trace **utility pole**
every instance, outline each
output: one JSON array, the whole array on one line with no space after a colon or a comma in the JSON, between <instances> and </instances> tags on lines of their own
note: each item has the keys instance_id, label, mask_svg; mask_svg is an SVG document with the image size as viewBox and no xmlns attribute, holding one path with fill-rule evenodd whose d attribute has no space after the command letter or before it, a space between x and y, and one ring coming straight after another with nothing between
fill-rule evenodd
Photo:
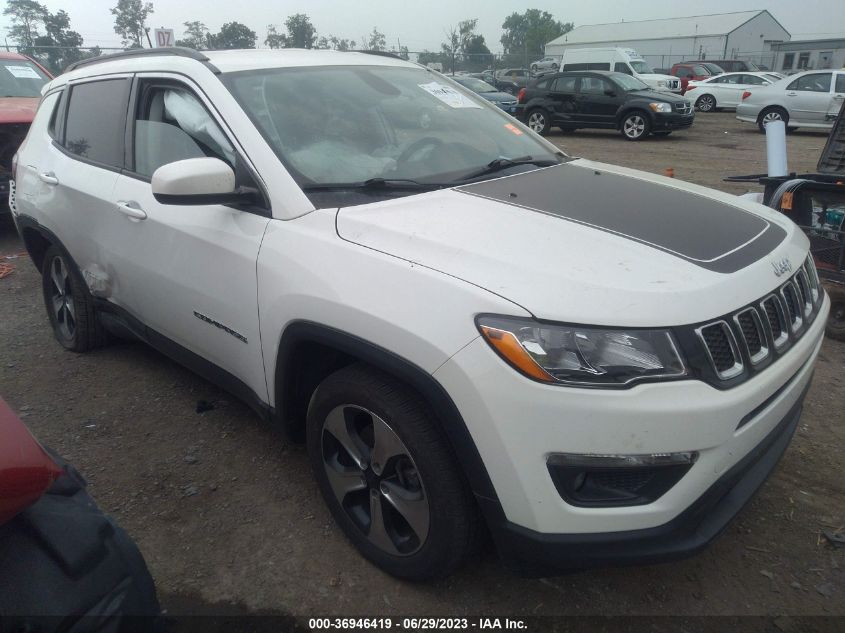
<instances>
[{"instance_id":1,"label":"utility pole","mask_svg":"<svg viewBox=\"0 0 845 633\"><path fill-rule=\"evenodd\" d=\"M149 34L150 28L148 27L144 27L145 34L148 42L149 48L153 48Z\"/></svg>"}]
</instances>

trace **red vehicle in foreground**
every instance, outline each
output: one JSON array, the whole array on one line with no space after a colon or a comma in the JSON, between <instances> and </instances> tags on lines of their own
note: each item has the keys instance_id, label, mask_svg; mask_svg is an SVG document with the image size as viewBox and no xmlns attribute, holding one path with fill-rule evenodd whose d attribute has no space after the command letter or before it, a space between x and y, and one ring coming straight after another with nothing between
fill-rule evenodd
<instances>
[{"instance_id":1,"label":"red vehicle in foreground","mask_svg":"<svg viewBox=\"0 0 845 633\"><path fill-rule=\"evenodd\" d=\"M87 491L85 479L67 462L41 446L7 404L0 397L0 631L29 631L42 633L108 631L114 633L159 632L163 624L153 582L142 556L128 535L109 517L100 511Z\"/></svg>"},{"instance_id":2,"label":"red vehicle in foreground","mask_svg":"<svg viewBox=\"0 0 845 633\"><path fill-rule=\"evenodd\" d=\"M53 77L45 68L32 59L22 54L10 52L0 52L0 201L0 214L7 210L6 202L9 192L9 181L12 165L12 158L26 135L40 100L42 86Z\"/></svg>"}]
</instances>

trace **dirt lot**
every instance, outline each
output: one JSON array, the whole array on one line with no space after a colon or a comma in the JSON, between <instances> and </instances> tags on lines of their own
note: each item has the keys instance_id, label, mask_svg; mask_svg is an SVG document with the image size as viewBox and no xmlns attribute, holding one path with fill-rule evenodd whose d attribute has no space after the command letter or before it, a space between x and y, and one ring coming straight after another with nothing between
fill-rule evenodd
<instances>
[{"instance_id":1,"label":"dirt lot","mask_svg":"<svg viewBox=\"0 0 845 633\"><path fill-rule=\"evenodd\" d=\"M312 479L302 446L288 444L236 400L142 345L123 343L84 356L66 352L53 340L41 301L37 271L23 258L14 274L0 281L0 393L43 441L74 462L89 477L91 493L138 541L156 580L165 607L174 611L206 605L206 612L222 611L234 602L249 610L308 615L469 615L635 614L646 615L845 615L845 551L826 544L820 530L845 526L845 344L825 341L800 429L779 467L750 506L713 546L692 560L659 566L591 571L551 579L525 580L507 574L490 551L453 578L436 584L414 585L396 581L367 564L335 528ZM722 183L723 176L764 171L764 137L753 127L724 114L699 115L692 130L632 144L616 133L580 131L571 136L555 132L550 138L572 154L660 173L671 166L677 177L740 194L749 188ZM812 171L827 135L801 131L788 137L791 170ZM0 256L23 250L10 224L0 226ZM216 409L197 415L198 400L215 402Z\"/></svg>"}]
</instances>

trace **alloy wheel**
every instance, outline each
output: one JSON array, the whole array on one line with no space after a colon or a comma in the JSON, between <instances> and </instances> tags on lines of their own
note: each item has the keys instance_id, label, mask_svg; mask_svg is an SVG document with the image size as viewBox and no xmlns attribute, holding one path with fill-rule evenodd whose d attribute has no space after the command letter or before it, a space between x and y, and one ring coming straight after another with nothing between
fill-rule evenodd
<instances>
[{"instance_id":1,"label":"alloy wheel","mask_svg":"<svg viewBox=\"0 0 845 633\"><path fill-rule=\"evenodd\" d=\"M699 111L704 112L709 112L713 110L715 106L715 101L712 96L708 95L704 95L699 99L698 103L698 107Z\"/></svg>"},{"instance_id":2,"label":"alloy wheel","mask_svg":"<svg viewBox=\"0 0 845 633\"><path fill-rule=\"evenodd\" d=\"M762 118L763 125L770 122L777 121L782 121L783 118L780 112L776 111L770 111L765 114Z\"/></svg>"},{"instance_id":3,"label":"alloy wheel","mask_svg":"<svg viewBox=\"0 0 845 633\"><path fill-rule=\"evenodd\" d=\"M69 340L73 338L76 330L76 318L74 300L67 267L62 257L56 256L50 263L51 294L51 307L60 331L65 339Z\"/></svg>"},{"instance_id":4,"label":"alloy wheel","mask_svg":"<svg viewBox=\"0 0 845 633\"><path fill-rule=\"evenodd\" d=\"M644 134L646 125L645 121L643 117L635 114L630 116L624 121L623 128L623 132L625 136L632 139L636 139L640 137Z\"/></svg>"},{"instance_id":5,"label":"alloy wheel","mask_svg":"<svg viewBox=\"0 0 845 633\"><path fill-rule=\"evenodd\" d=\"M528 125L533 132L541 133L545 128L546 123L545 116L540 112L535 111L529 116L528 121Z\"/></svg>"},{"instance_id":6,"label":"alloy wheel","mask_svg":"<svg viewBox=\"0 0 845 633\"><path fill-rule=\"evenodd\" d=\"M345 404L334 408L325 419L322 430L322 461L329 484L340 506L353 523L370 542L383 551L394 556L408 556L418 551L424 544L428 535L430 522L430 506L423 482L409 450L391 427L380 417L367 409L351 404Z\"/></svg>"}]
</instances>

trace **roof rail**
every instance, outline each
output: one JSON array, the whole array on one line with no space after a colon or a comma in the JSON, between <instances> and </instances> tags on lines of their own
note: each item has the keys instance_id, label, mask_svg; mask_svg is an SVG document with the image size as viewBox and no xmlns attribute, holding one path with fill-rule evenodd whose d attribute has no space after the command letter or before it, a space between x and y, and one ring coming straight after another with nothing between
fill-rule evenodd
<instances>
[{"instance_id":1,"label":"roof rail","mask_svg":"<svg viewBox=\"0 0 845 633\"><path fill-rule=\"evenodd\" d=\"M368 54L372 55L392 58L401 60L406 61L396 53L388 51L366 50L358 50L353 52Z\"/></svg>"},{"instance_id":2,"label":"roof rail","mask_svg":"<svg viewBox=\"0 0 845 633\"><path fill-rule=\"evenodd\" d=\"M211 64L208 57L201 52L190 48L182 47L163 47L159 48L139 49L132 49L111 54L99 56L81 60L70 64L65 68L65 72L69 72L76 69L84 66L107 62L112 60L138 57L159 56L176 56L188 58L196 60L206 64L214 73L219 73L219 70Z\"/></svg>"}]
</instances>

